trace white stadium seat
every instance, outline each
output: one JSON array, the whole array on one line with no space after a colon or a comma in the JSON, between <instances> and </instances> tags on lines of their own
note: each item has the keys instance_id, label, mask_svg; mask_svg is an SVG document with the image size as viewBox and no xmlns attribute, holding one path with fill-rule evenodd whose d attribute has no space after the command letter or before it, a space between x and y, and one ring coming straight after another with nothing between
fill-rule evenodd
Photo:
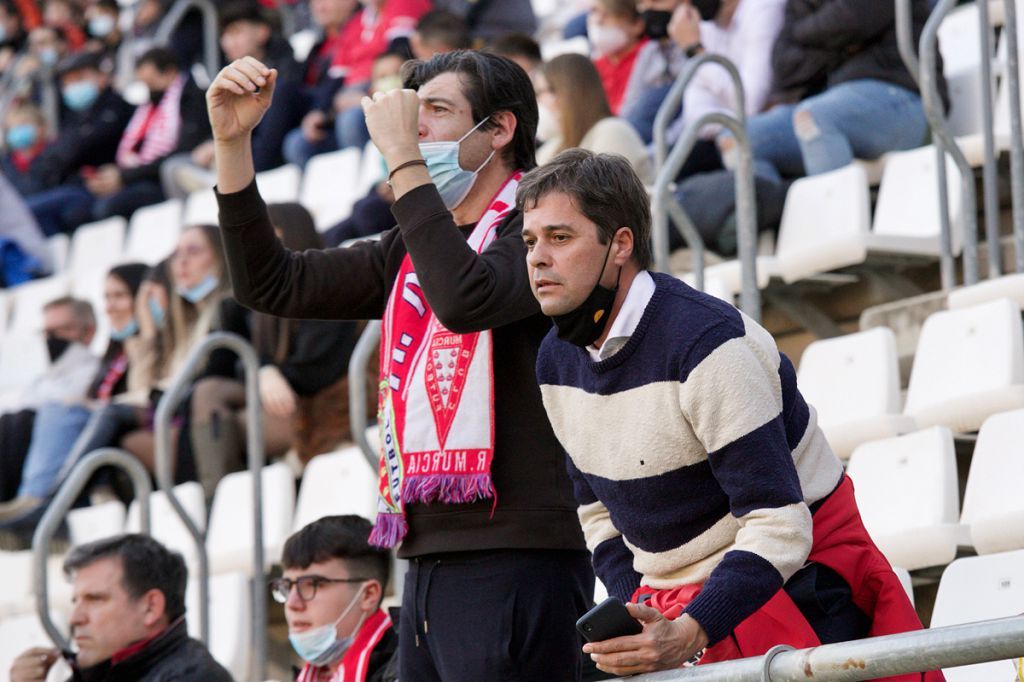
<instances>
[{"instance_id":1,"label":"white stadium seat","mask_svg":"<svg viewBox=\"0 0 1024 682\"><path fill-rule=\"evenodd\" d=\"M124 533L126 520L126 508L122 502L115 500L111 500L100 504L71 510L67 514L66 520L72 546L76 546Z\"/></svg>"},{"instance_id":2,"label":"white stadium seat","mask_svg":"<svg viewBox=\"0 0 1024 682\"><path fill-rule=\"evenodd\" d=\"M287 164L277 168L261 172L256 175L257 186L262 197L267 204L274 203L293 202L298 201L300 186L302 178L302 170L294 164Z\"/></svg>"},{"instance_id":3,"label":"white stadium seat","mask_svg":"<svg viewBox=\"0 0 1024 682\"><path fill-rule=\"evenodd\" d=\"M208 648L212 656L231 673L233 680L250 680L253 621L251 615L251 586L248 577L242 573L227 573L210 577L209 586L209 639ZM197 580L190 580L186 592L186 618L189 634L197 639L200 635L200 598Z\"/></svg>"},{"instance_id":4,"label":"white stadium seat","mask_svg":"<svg viewBox=\"0 0 1024 682\"><path fill-rule=\"evenodd\" d=\"M981 281L976 284L957 288L950 292L947 298L947 304L950 309L955 309L973 306L1000 298L1010 298L1024 311L1024 273L1015 273Z\"/></svg>"},{"instance_id":5,"label":"white stadium seat","mask_svg":"<svg viewBox=\"0 0 1024 682\"><path fill-rule=\"evenodd\" d=\"M979 432L972 460L964 498L961 523L969 528L973 546L980 555L1024 548L1024 450L1024 409L992 415L984 423Z\"/></svg>"},{"instance_id":6,"label":"white stadium seat","mask_svg":"<svg viewBox=\"0 0 1024 682\"><path fill-rule=\"evenodd\" d=\"M49 648L54 646L35 613L30 613L0 620L0 677L6 679L14 659L27 650L34 647L44 647ZM47 682L62 682L71 677L71 669L61 658L51 669L46 678ZM68 635L67 618L62 613L52 612L51 619L64 636Z\"/></svg>"},{"instance_id":7,"label":"white stadium seat","mask_svg":"<svg viewBox=\"0 0 1024 682\"><path fill-rule=\"evenodd\" d=\"M170 549L181 553L184 557L191 573L198 569L198 551L193 538L185 525L174 510L164 492L157 490L150 495L150 510L151 536ZM206 528L206 509L202 486L196 481L179 484L174 489L175 495L201 532ZM126 527L129 532L140 532L139 501L134 501L129 508Z\"/></svg>"},{"instance_id":8,"label":"white stadium seat","mask_svg":"<svg viewBox=\"0 0 1024 682\"><path fill-rule=\"evenodd\" d=\"M930 626L934 628L1019 615L1024 612L1024 550L998 554L957 559L945 569L938 588ZM1013 661L998 661L987 663L944 669L947 682L992 682L1002 680L1009 682L1018 679Z\"/></svg>"},{"instance_id":9,"label":"white stadium seat","mask_svg":"<svg viewBox=\"0 0 1024 682\"><path fill-rule=\"evenodd\" d=\"M11 313L10 330L40 331L43 329L43 307L51 301L67 295L70 290L70 277L62 274L34 280L20 285L10 290L13 300L13 309Z\"/></svg>"},{"instance_id":10,"label":"white stadium seat","mask_svg":"<svg viewBox=\"0 0 1024 682\"><path fill-rule=\"evenodd\" d=\"M206 224L218 225L218 206L214 192L212 188L196 190L189 194L185 201L183 216L181 222L183 226Z\"/></svg>"},{"instance_id":11,"label":"white stadium seat","mask_svg":"<svg viewBox=\"0 0 1024 682\"><path fill-rule=\"evenodd\" d=\"M68 266L71 247L71 239L65 234L56 234L47 238L47 245L50 253L52 274L61 274Z\"/></svg>"},{"instance_id":12,"label":"white stadium seat","mask_svg":"<svg viewBox=\"0 0 1024 682\"><path fill-rule=\"evenodd\" d=\"M8 331L0 343L0 394L24 389L46 372L50 364L43 335L37 331Z\"/></svg>"},{"instance_id":13,"label":"white stadium seat","mask_svg":"<svg viewBox=\"0 0 1024 682\"><path fill-rule=\"evenodd\" d=\"M175 249L182 224L182 201L173 199L158 204L138 209L130 219L127 241L125 248L125 261L135 261L155 265L172 253Z\"/></svg>"},{"instance_id":14,"label":"white stadium seat","mask_svg":"<svg viewBox=\"0 0 1024 682\"><path fill-rule=\"evenodd\" d=\"M305 469L298 497L293 525L293 532L324 516L344 514L357 514L372 520L375 516L378 487L376 473L357 446L352 446L340 451L317 456L310 460Z\"/></svg>"},{"instance_id":15,"label":"white stadium seat","mask_svg":"<svg viewBox=\"0 0 1024 682\"><path fill-rule=\"evenodd\" d=\"M115 264L121 262L127 230L127 223L122 217L114 217L105 220L80 226L75 232L71 241L68 269L74 281L84 273L108 269Z\"/></svg>"},{"instance_id":16,"label":"white stadium seat","mask_svg":"<svg viewBox=\"0 0 1024 682\"><path fill-rule=\"evenodd\" d=\"M901 414L899 370L895 336L890 328L877 327L866 331L813 342L805 350L800 361L798 384L804 397L816 410L819 424L836 455L845 460L859 444L872 440L891 437L914 430L914 420Z\"/></svg>"},{"instance_id":17,"label":"white stadium seat","mask_svg":"<svg viewBox=\"0 0 1024 682\"><path fill-rule=\"evenodd\" d=\"M872 538L893 565L910 570L946 564L955 557L959 530L957 472L952 433L946 427L934 427L895 438L874 441L861 445L852 453L847 470L854 484L857 503L865 526Z\"/></svg>"},{"instance_id":18,"label":"white stadium seat","mask_svg":"<svg viewBox=\"0 0 1024 682\"><path fill-rule=\"evenodd\" d=\"M914 418L918 428L939 424L947 426L959 433L976 431L987 417L998 412L1024 407L1024 337L1018 305L1007 299L999 299L988 303L952 311L939 311L929 316L922 327L909 384L904 413Z\"/></svg>"},{"instance_id":19,"label":"white stadium seat","mask_svg":"<svg viewBox=\"0 0 1024 682\"><path fill-rule=\"evenodd\" d=\"M300 201L314 216L316 227L322 232L349 216L354 204L359 198L358 189L360 166L360 149L345 149L338 151L314 156L306 166L300 197Z\"/></svg>"}]
</instances>

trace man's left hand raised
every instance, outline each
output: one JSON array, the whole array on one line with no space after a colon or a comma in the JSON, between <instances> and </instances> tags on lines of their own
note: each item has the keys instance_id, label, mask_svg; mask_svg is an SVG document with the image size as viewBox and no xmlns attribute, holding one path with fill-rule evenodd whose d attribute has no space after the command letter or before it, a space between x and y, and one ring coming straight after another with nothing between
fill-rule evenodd
<instances>
[{"instance_id":1,"label":"man's left hand raised","mask_svg":"<svg viewBox=\"0 0 1024 682\"><path fill-rule=\"evenodd\" d=\"M708 639L700 625L690 615L684 614L675 620L668 620L657 610L645 605L629 603L626 607L630 614L643 624L643 632L637 635L627 636L585 644L583 651L590 654L600 670L620 676L678 668L707 645Z\"/></svg>"}]
</instances>

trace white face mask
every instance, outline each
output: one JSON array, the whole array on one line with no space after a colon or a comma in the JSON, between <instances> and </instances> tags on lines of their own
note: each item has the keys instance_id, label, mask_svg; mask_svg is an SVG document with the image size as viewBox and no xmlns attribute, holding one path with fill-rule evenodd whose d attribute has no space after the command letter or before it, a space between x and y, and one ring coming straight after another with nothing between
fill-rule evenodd
<instances>
[{"instance_id":1,"label":"white face mask","mask_svg":"<svg viewBox=\"0 0 1024 682\"><path fill-rule=\"evenodd\" d=\"M339 617L333 622L298 633L289 633L289 640L293 648L299 656L312 665L317 667L329 665L341 659L353 642L356 634L362 625L365 614L359 620L351 633L344 637L338 639L336 630L338 625L346 616L356 604L363 591L362 585L350 603L343 611Z\"/></svg>"},{"instance_id":2,"label":"white face mask","mask_svg":"<svg viewBox=\"0 0 1024 682\"><path fill-rule=\"evenodd\" d=\"M538 116L537 137L540 141L545 142L552 140L561 136L561 129L557 115L544 105L538 105Z\"/></svg>"},{"instance_id":3,"label":"white face mask","mask_svg":"<svg viewBox=\"0 0 1024 682\"><path fill-rule=\"evenodd\" d=\"M592 47L593 57L601 57L619 52L629 44L629 35L620 27L612 25L599 25L588 19L587 30L587 37Z\"/></svg>"}]
</instances>

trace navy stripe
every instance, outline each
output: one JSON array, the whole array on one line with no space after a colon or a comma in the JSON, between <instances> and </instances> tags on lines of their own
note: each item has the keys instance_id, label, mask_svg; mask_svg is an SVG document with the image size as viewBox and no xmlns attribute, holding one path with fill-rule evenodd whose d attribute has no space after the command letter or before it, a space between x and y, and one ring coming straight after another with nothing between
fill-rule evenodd
<instances>
[{"instance_id":1,"label":"navy stripe","mask_svg":"<svg viewBox=\"0 0 1024 682\"><path fill-rule=\"evenodd\" d=\"M784 410L784 417L787 442L791 450L795 449L803 438L809 423L810 415L807 403L799 392L797 386L796 373L788 357L780 353L780 361L779 374Z\"/></svg>"},{"instance_id":2,"label":"navy stripe","mask_svg":"<svg viewBox=\"0 0 1024 682\"><path fill-rule=\"evenodd\" d=\"M802 491L792 454L786 441L781 416L777 416L756 429L709 455L710 465L715 477L730 501L732 512L738 518L756 509L782 507L802 500Z\"/></svg>"},{"instance_id":3,"label":"navy stripe","mask_svg":"<svg viewBox=\"0 0 1024 682\"><path fill-rule=\"evenodd\" d=\"M719 565L714 569L698 595L685 609L702 626L709 638L709 646L729 635L733 628L766 603L783 585L782 575L765 559L754 553L740 550L734 550L726 553Z\"/></svg>"},{"instance_id":4,"label":"navy stripe","mask_svg":"<svg viewBox=\"0 0 1024 682\"><path fill-rule=\"evenodd\" d=\"M565 460L568 473L573 486L574 497L579 506L590 504L598 501L585 476L575 465L570 458L566 455Z\"/></svg>"},{"instance_id":5,"label":"navy stripe","mask_svg":"<svg viewBox=\"0 0 1024 682\"><path fill-rule=\"evenodd\" d=\"M588 474L587 479L594 494L608 505L614 526L634 545L647 552L664 552L678 547L703 533L729 513L729 500L713 476L707 460L695 464L652 477L619 481ZM641 504L615 504L627 500L645 502Z\"/></svg>"},{"instance_id":6,"label":"navy stripe","mask_svg":"<svg viewBox=\"0 0 1024 682\"><path fill-rule=\"evenodd\" d=\"M624 601L628 601L639 585L642 576L632 568L633 562L633 555L625 545L620 535L602 542L595 548L592 559L595 573L605 586L611 596L615 596Z\"/></svg>"}]
</instances>

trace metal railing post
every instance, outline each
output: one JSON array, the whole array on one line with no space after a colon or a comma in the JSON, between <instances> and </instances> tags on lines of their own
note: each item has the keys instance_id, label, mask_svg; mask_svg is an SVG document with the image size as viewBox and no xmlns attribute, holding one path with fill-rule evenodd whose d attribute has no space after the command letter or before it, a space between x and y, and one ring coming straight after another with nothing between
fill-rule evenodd
<instances>
[{"instance_id":1,"label":"metal railing post","mask_svg":"<svg viewBox=\"0 0 1024 682\"><path fill-rule=\"evenodd\" d=\"M173 32L183 20L187 12L194 8L199 9L203 16L204 64L211 80L216 76L220 69L220 58L218 34L218 15L216 5L210 0L177 0L167 13L157 29L155 36L156 42L160 44L168 44ZM187 71L189 65L183 65L183 69Z\"/></svg>"},{"instance_id":2,"label":"metal railing post","mask_svg":"<svg viewBox=\"0 0 1024 682\"><path fill-rule=\"evenodd\" d=\"M379 345L381 330L381 321L374 320L368 322L351 355L348 369L350 426L353 438L363 453L373 471L377 471L379 464L379 453L372 448L365 434L369 423L366 406L368 401L366 385L367 362Z\"/></svg>"},{"instance_id":3,"label":"metal railing post","mask_svg":"<svg viewBox=\"0 0 1024 682\"><path fill-rule=\"evenodd\" d=\"M717 64L726 70L733 82L736 99L736 117L745 127L746 117L745 93L739 72L735 64L726 57L718 54L703 54L688 60L659 107L653 126L653 138L655 157L655 169L659 172L665 163L667 151L667 130L673 112L681 103L686 90L699 68L707 64Z\"/></svg>"},{"instance_id":4,"label":"metal railing post","mask_svg":"<svg viewBox=\"0 0 1024 682\"><path fill-rule=\"evenodd\" d=\"M51 541L67 514L88 483L93 474L101 467L111 466L123 468L130 477L140 512L140 531L147 536L150 532L150 516L149 497L152 490L149 474L137 458L118 448L102 448L89 453L73 468L45 512L35 530L32 543L33 553L34 591L38 616L45 631L58 649L65 651L69 649L69 644L51 619L49 608L48 559Z\"/></svg>"},{"instance_id":5,"label":"metal railing post","mask_svg":"<svg viewBox=\"0 0 1024 682\"><path fill-rule=\"evenodd\" d=\"M975 284L978 280L977 225L974 177L969 163L946 126L944 118L944 109L938 89L938 69L937 33L939 26L957 0L940 0L928 18L921 36L919 49L920 67L919 81L924 109L934 135L941 141L943 146L952 157L960 172L962 199L961 205L963 238L963 267L965 284ZM945 169L944 157L939 164L939 169ZM944 242L942 246L944 252L948 245ZM944 211L948 211L948 204L944 204Z\"/></svg>"},{"instance_id":6,"label":"metal railing post","mask_svg":"<svg viewBox=\"0 0 1024 682\"><path fill-rule=\"evenodd\" d=\"M1021 93L1019 67L1019 43L1016 0L1004 0L1005 16L1004 30L1007 37L1007 70L1006 75L1009 101L1010 129L1011 191L1016 272L1024 272L1024 145L1022 131Z\"/></svg>"},{"instance_id":7,"label":"metal railing post","mask_svg":"<svg viewBox=\"0 0 1024 682\"><path fill-rule=\"evenodd\" d=\"M155 438L155 467L159 486L165 493L171 506L184 524L197 546L199 563L200 612L200 639L206 644L209 640L209 563L204 534L196 525L174 493L173 459L170 425L175 411L191 389L194 372L213 350L221 348L233 351L242 361L245 372L248 465L252 479L254 507L253 512L254 563L253 604L253 636L254 666L253 679L265 680L267 651L266 632L267 607L265 590L260 583L264 561L262 508L262 472L265 461L262 422L262 411L258 383L259 361L252 346L237 334L218 332L209 335L192 349L179 372L158 403L154 420Z\"/></svg>"},{"instance_id":8,"label":"metal railing post","mask_svg":"<svg viewBox=\"0 0 1024 682\"><path fill-rule=\"evenodd\" d=\"M850 682L1014 658L1024 655L1024 615L1007 618L910 632L838 643L800 650L773 650L761 656L630 677L629 682L686 682L705 681L752 682L814 679L818 682Z\"/></svg>"},{"instance_id":9,"label":"metal railing post","mask_svg":"<svg viewBox=\"0 0 1024 682\"><path fill-rule=\"evenodd\" d=\"M977 1L979 21L980 46L982 125L984 152L983 175L983 202L989 278L1000 275L1002 268L1002 252L1000 239L997 160L994 131L992 55L992 28L990 24L988 0Z\"/></svg>"},{"instance_id":10,"label":"metal railing post","mask_svg":"<svg viewBox=\"0 0 1024 682\"><path fill-rule=\"evenodd\" d=\"M684 237L694 252L695 272L698 287L703 288L703 242L669 188L696 142L701 128L710 124L717 124L729 130L736 139L739 152L739 163L735 173L738 256L741 263L742 287L740 294L740 309L758 322L761 318L761 304L756 273L757 224L752 151L744 124L735 117L721 113L708 113L690 124L675 145L657 176L652 199L652 236L656 266L659 271L668 271L668 213L672 214L683 228Z\"/></svg>"}]
</instances>

